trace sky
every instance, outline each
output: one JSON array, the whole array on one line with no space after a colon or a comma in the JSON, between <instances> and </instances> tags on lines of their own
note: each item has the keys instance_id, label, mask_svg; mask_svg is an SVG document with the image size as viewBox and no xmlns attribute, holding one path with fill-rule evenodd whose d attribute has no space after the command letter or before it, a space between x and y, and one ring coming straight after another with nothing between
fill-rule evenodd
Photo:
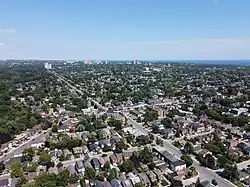
<instances>
[{"instance_id":1,"label":"sky","mask_svg":"<svg viewBox=\"0 0 250 187\"><path fill-rule=\"evenodd\" d=\"M0 59L53 59L76 60L185 60L227 60L250 59L250 0L35 0L1 0L0 7Z\"/></svg>"}]
</instances>

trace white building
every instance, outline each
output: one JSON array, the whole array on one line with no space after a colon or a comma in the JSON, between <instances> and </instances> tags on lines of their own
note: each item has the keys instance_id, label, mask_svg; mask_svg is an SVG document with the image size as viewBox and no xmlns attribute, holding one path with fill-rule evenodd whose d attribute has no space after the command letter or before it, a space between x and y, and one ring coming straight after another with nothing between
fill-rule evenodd
<instances>
[{"instance_id":1,"label":"white building","mask_svg":"<svg viewBox=\"0 0 250 187\"><path fill-rule=\"evenodd\" d=\"M52 64L46 63L44 64L45 68L46 69L50 69L48 70L52 69Z\"/></svg>"}]
</instances>

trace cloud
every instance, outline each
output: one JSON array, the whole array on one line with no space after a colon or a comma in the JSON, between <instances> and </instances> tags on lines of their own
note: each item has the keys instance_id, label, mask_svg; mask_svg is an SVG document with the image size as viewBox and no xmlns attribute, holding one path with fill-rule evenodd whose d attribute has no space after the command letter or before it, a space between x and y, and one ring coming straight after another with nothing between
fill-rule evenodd
<instances>
[{"instance_id":1,"label":"cloud","mask_svg":"<svg viewBox=\"0 0 250 187\"><path fill-rule=\"evenodd\" d=\"M4 46L4 43L0 43L0 48L1 50Z\"/></svg>"},{"instance_id":2,"label":"cloud","mask_svg":"<svg viewBox=\"0 0 250 187\"><path fill-rule=\"evenodd\" d=\"M16 30L14 29L10 29L0 28L0 33L7 33L5 34L10 33L16 33Z\"/></svg>"}]
</instances>

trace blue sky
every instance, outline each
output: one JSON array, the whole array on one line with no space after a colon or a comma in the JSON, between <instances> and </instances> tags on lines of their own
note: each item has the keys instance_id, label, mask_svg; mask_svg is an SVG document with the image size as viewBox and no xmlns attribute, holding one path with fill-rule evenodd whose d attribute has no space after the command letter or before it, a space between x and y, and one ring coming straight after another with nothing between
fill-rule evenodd
<instances>
[{"instance_id":1,"label":"blue sky","mask_svg":"<svg viewBox=\"0 0 250 187\"><path fill-rule=\"evenodd\" d=\"M0 9L0 59L12 58L17 59L137 59L143 59L148 60L155 59L168 60L203 59L207 60L212 59L250 59L250 0L35 0L1 0Z\"/></svg>"}]
</instances>

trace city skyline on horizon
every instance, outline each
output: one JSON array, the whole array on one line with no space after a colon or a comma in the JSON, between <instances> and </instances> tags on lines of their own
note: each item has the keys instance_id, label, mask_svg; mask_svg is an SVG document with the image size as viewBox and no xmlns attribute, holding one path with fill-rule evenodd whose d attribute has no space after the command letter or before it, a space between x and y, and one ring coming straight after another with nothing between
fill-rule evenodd
<instances>
[{"instance_id":1,"label":"city skyline on horizon","mask_svg":"<svg viewBox=\"0 0 250 187\"><path fill-rule=\"evenodd\" d=\"M108 0L104 2L90 1L83 1L77 0L73 2L62 2L58 0L51 2L47 0L34 3L30 0L26 0L21 2L14 0L10 1L4 0L1 7L0 28L0 59L94 59L98 60L109 59L149 60L156 59L170 59L165 61L198 60L250 60L250 54L250 13L248 9L250 2L246 0L237 1L233 0L206 0L202 1L196 0L184 0L168 1L158 0L153 2L149 0L144 1L140 0L135 2L131 0L117 2L113 0Z\"/></svg>"}]
</instances>

